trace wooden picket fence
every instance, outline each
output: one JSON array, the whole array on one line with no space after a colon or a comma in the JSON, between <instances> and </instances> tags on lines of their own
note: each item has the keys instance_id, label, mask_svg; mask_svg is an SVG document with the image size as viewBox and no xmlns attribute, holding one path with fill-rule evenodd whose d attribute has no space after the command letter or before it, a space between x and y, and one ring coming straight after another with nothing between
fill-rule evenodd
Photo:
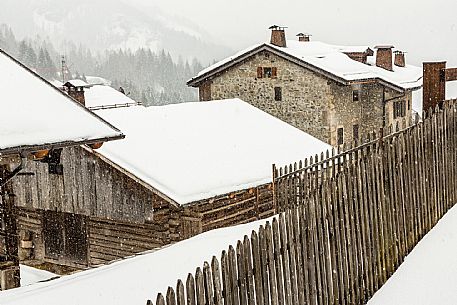
<instances>
[{"instance_id":1,"label":"wooden picket fence","mask_svg":"<svg viewBox=\"0 0 457 305\"><path fill-rule=\"evenodd\" d=\"M231 246L218 257L213 256L211 263L206 262L184 281L178 279L176 289L169 287L165 295L157 294L156 305L288 305L305 304L365 304L399 266L405 257L420 240L456 202L457 142L457 106L455 101L448 101L441 108L423 115L423 120L415 125L393 132L382 131L377 135L369 135L361 146L326 153L283 168L274 168L274 183L275 205L280 214L257 231L239 241L235 247Z\"/></svg>"}]
</instances>

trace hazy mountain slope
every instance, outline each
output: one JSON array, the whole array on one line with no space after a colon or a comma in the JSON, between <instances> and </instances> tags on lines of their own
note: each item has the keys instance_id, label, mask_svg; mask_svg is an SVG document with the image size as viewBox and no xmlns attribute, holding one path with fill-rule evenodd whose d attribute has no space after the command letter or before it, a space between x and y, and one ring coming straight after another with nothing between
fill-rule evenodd
<instances>
[{"instance_id":1,"label":"hazy mountain slope","mask_svg":"<svg viewBox=\"0 0 457 305\"><path fill-rule=\"evenodd\" d=\"M184 19L170 16L157 9L134 6L119 0L80 0L76 1L64 0L2 0L2 8L0 12L0 23L8 23L19 37L35 35L48 36L51 41L64 47L66 41L83 44L95 50L116 49L120 48L136 50L141 47L148 47L154 50L164 49L171 53L174 58L180 55L186 58L195 57L205 63L222 57L231 52L228 48L214 44L211 37L204 30Z\"/></svg>"}]
</instances>

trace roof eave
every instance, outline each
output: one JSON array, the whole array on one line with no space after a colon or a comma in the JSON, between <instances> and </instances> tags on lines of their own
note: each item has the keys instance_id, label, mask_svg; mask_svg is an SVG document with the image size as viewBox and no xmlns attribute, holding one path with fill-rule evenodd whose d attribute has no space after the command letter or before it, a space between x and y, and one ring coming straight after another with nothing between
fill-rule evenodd
<instances>
[{"instance_id":1,"label":"roof eave","mask_svg":"<svg viewBox=\"0 0 457 305\"><path fill-rule=\"evenodd\" d=\"M56 149L68 147L73 146L93 144L102 142L106 142L125 138L125 135L121 133L121 134L114 136L98 138L87 140L71 141L64 141L53 143L49 143L34 145L24 145L6 148L4 149L0 149L0 157L3 156L15 154L20 154L21 156L25 156L32 152L41 150L52 149Z\"/></svg>"},{"instance_id":2,"label":"roof eave","mask_svg":"<svg viewBox=\"0 0 457 305\"><path fill-rule=\"evenodd\" d=\"M173 206L178 208L181 206L178 202L157 189L153 186L126 169L113 161L101 153L92 149L88 147L82 146L82 148L91 153L103 161L121 172L130 178L134 180L153 193L167 201Z\"/></svg>"}]
</instances>

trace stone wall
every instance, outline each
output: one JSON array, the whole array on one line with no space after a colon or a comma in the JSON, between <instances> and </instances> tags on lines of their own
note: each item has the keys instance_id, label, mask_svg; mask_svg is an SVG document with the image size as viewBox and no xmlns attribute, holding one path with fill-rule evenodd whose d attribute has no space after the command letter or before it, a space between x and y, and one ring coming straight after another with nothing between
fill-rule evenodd
<instances>
[{"instance_id":1,"label":"stone wall","mask_svg":"<svg viewBox=\"0 0 457 305\"><path fill-rule=\"evenodd\" d=\"M245 101L282 120L324 141L328 141L330 134L327 112L333 98L331 91L330 81L322 76L291 63L273 54L263 52L254 56L245 62L230 69L212 80L211 89L211 96L213 100L238 97ZM277 78L257 78L257 67L277 67ZM282 101L274 101L274 87L281 87L282 95Z\"/></svg>"},{"instance_id":2,"label":"stone wall","mask_svg":"<svg viewBox=\"0 0 457 305\"><path fill-rule=\"evenodd\" d=\"M337 129L342 127L344 132L344 142L353 142L353 125L359 124L359 135L379 129L383 124L383 117L384 113L382 100L383 94L383 87L378 84L367 84L352 86L345 86L321 75L299 66L271 53L264 51L231 68L205 83L205 93L210 92L210 97L207 93L202 100L214 100L237 97L282 120L332 145L337 145ZM277 67L277 77L268 78L258 77L258 67ZM275 101L274 87L281 87L282 101ZM359 91L359 101L353 101L353 91ZM211 86L210 90L206 86Z\"/></svg>"}]
</instances>

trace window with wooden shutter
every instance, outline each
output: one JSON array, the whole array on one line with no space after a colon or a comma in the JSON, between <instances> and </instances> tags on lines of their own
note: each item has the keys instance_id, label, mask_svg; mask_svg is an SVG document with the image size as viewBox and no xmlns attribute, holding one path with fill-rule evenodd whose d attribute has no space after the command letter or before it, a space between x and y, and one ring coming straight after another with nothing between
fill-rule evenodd
<instances>
[{"instance_id":1,"label":"window with wooden shutter","mask_svg":"<svg viewBox=\"0 0 457 305\"><path fill-rule=\"evenodd\" d=\"M276 78L277 76L277 67L272 67L272 72L271 76L272 78Z\"/></svg>"},{"instance_id":2,"label":"window with wooden shutter","mask_svg":"<svg viewBox=\"0 0 457 305\"><path fill-rule=\"evenodd\" d=\"M353 127L353 140L357 141L358 143L359 135L359 126L358 124L354 124Z\"/></svg>"},{"instance_id":3,"label":"window with wooden shutter","mask_svg":"<svg viewBox=\"0 0 457 305\"><path fill-rule=\"evenodd\" d=\"M344 142L344 131L342 127L337 129L337 145L342 145Z\"/></svg>"},{"instance_id":4,"label":"window with wooden shutter","mask_svg":"<svg viewBox=\"0 0 457 305\"><path fill-rule=\"evenodd\" d=\"M258 67L257 70L257 78L262 78L263 74L263 69L262 67Z\"/></svg>"}]
</instances>

